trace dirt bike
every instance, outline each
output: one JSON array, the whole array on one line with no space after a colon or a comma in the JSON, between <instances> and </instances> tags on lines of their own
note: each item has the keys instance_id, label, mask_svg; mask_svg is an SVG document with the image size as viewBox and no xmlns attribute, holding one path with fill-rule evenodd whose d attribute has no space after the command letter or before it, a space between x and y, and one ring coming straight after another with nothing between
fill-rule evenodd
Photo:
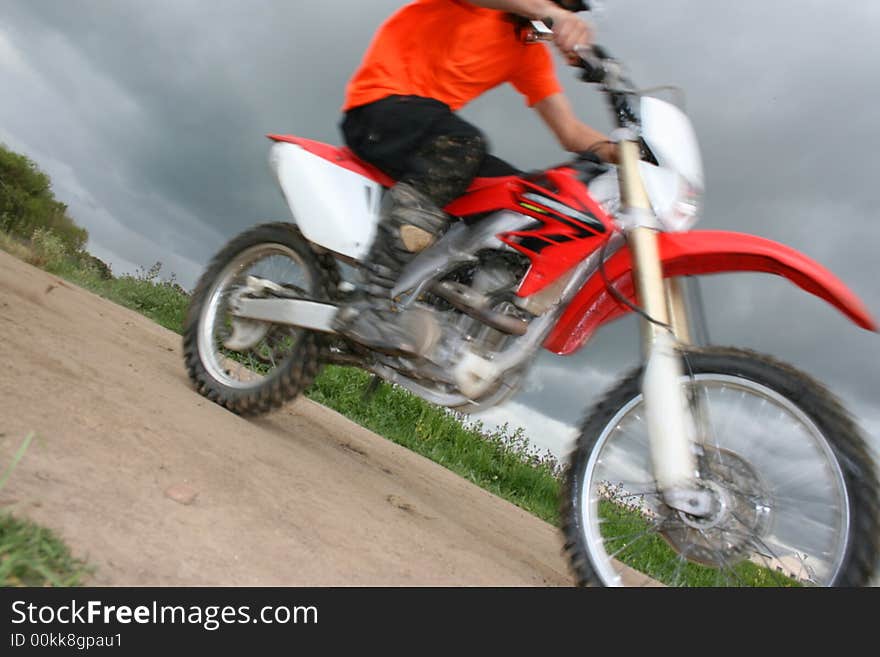
<instances>
[{"instance_id":1,"label":"dirt bike","mask_svg":"<svg viewBox=\"0 0 880 657\"><path fill-rule=\"evenodd\" d=\"M540 172L475 180L466 194L445 209L458 220L438 242L418 255L405 269L393 291L402 321L421 337L416 356L376 354L333 333L332 319L356 286L349 280L363 263L374 236L383 191L396 182L344 149L293 136L273 135L270 161L294 220L261 225L236 237L215 256L194 291L184 333L185 362L191 379L202 394L233 412L250 415L267 412L304 392L325 362L354 365L438 405L469 414L503 403L519 387L540 349L567 356L584 346L600 327L632 311L641 316L644 364L609 391L584 422L565 474L561 514L566 547L579 585L865 585L872 575L879 551L878 482L862 436L840 403L810 377L769 357L741 349L697 346L684 278L735 270L777 274L830 303L864 330L878 327L860 300L827 269L790 248L759 237L730 232L695 231L704 184L700 153L690 120L676 105L641 92L627 79L622 64L597 47L582 52L582 80L599 85L609 102L617 125L618 165L610 168L588 154ZM538 26L532 36L541 40L549 31Z\"/></svg>"}]
</instances>

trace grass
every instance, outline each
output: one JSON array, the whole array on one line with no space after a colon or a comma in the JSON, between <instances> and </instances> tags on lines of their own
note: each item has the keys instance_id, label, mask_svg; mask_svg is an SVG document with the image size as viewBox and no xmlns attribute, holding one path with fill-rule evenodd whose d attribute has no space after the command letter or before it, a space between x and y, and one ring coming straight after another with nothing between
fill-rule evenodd
<instances>
[{"instance_id":1,"label":"grass","mask_svg":"<svg viewBox=\"0 0 880 657\"><path fill-rule=\"evenodd\" d=\"M184 318L189 299L173 281L162 281L158 279L159 266L155 265L149 270L143 271L136 275L105 279L93 271L81 268L74 260L67 259L50 263L45 269L50 272L123 306L139 312L164 327L178 333L182 332Z\"/></svg>"},{"instance_id":2,"label":"grass","mask_svg":"<svg viewBox=\"0 0 880 657\"><path fill-rule=\"evenodd\" d=\"M20 240L0 231L0 248L18 258L78 285L114 302L143 314L159 324L177 333L181 333L189 297L183 288L175 282L173 274L170 280L162 280L160 276L162 264L158 262L148 269L140 269L136 274L114 277L106 265L84 251L70 253L62 241L50 232L38 229L29 241Z\"/></svg>"},{"instance_id":3,"label":"grass","mask_svg":"<svg viewBox=\"0 0 880 657\"><path fill-rule=\"evenodd\" d=\"M669 586L712 587L747 585L751 587L792 587L801 586L798 582L770 569L745 560L728 568L718 569L680 560L671 546L658 534L651 530L651 522L634 510L607 500L599 502L599 514L602 521L602 533L608 554L616 554L617 559L639 572L649 574L656 580Z\"/></svg>"},{"instance_id":4,"label":"grass","mask_svg":"<svg viewBox=\"0 0 880 657\"><path fill-rule=\"evenodd\" d=\"M83 562L73 557L68 547L50 530L25 519L20 519L7 512L1 512L0 517L0 586L6 587L23 586L79 586L88 570Z\"/></svg>"},{"instance_id":5,"label":"grass","mask_svg":"<svg viewBox=\"0 0 880 657\"><path fill-rule=\"evenodd\" d=\"M8 587L19 586L79 586L88 570L85 564L72 556L68 546L50 530L25 519L19 519L6 510L0 512L0 586ZM24 440L0 478L0 491L4 487L18 464L24 456L33 438L31 433Z\"/></svg>"},{"instance_id":6,"label":"grass","mask_svg":"<svg viewBox=\"0 0 880 657\"><path fill-rule=\"evenodd\" d=\"M369 374L354 368L327 366L307 393L308 397L339 412L361 425L449 469L479 486L552 524L559 524L560 467L549 454L540 455L531 450L522 429L512 430L506 425L495 431L488 431L479 423L469 423L461 416L431 404L396 386L383 383L368 400L363 396L371 378ZM160 263L131 276L107 278L80 258L60 252L51 239L35 240L35 244L25 246L0 233L0 248L119 304L139 312L172 331L181 332L189 298L178 284L159 279ZM684 580L691 586L718 585L718 571L688 562L679 572L669 572L668 564L676 562L672 548L656 534L646 544L640 543L638 551L612 543L609 553L620 550L617 559L670 585ZM629 509L607 502L600 509L611 536L622 536L645 533L645 518ZM737 566L736 577L753 586L784 586L793 582L770 570L747 562ZM59 555L59 563L67 563L56 545L49 553Z\"/></svg>"},{"instance_id":7,"label":"grass","mask_svg":"<svg viewBox=\"0 0 880 657\"><path fill-rule=\"evenodd\" d=\"M22 260L28 261L31 256L32 252L25 244L0 230L0 249Z\"/></svg>"}]
</instances>

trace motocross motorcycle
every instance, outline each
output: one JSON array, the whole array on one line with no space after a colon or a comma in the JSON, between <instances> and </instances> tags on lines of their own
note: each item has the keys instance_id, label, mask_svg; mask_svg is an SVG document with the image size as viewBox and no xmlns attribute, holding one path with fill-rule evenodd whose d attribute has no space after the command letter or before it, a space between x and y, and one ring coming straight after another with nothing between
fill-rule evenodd
<instances>
[{"instance_id":1,"label":"motocross motorcycle","mask_svg":"<svg viewBox=\"0 0 880 657\"><path fill-rule=\"evenodd\" d=\"M880 538L877 478L862 435L839 402L821 385L790 366L751 351L698 345L690 313L685 278L736 270L780 275L831 304L862 328L876 332L877 325L859 299L830 271L789 247L744 233L694 230L704 186L700 153L690 120L677 106L638 90L626 77L621 64L598 47L582 51L582 80L601 86L617 123L618 165L610 168L588 154L540 172L475 180L468 192L445 209L460 220L405 268L393 292L402 322L421 338L417 355L374 353L333 333L333 317L355 288L352 283L375 235L382 193L396 182L344 149L293 136L273 135L270 162L294 219L261 225L236 237L216 255L194 290L184 332L185 367L199 392L233 412L250 415L267 412L303 393L326 362L357 366L436 404L467 414L496 406L515 393L540 349L568 356L586 345L600 327L632 311L641 316L643 365L620 381L593 409L584 422L564 476L561 514L566 548L579 585L842 586L868 584L874 570ZM543 39L550 31L538 21L530 37Z\"/></svg>"}]
</instances>

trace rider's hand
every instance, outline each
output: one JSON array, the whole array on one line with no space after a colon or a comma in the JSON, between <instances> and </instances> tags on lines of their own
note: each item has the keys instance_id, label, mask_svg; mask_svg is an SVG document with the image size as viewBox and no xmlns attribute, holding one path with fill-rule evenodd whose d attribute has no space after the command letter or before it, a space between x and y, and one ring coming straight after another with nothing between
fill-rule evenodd
<instances>
[{"instance_id":1,"label":"rider's hand","mask_svg":"<svg viewBox=\"0 0 880 657\"><path fill-rule=\"evenodd\" d=\"M593 39L593 33L590 25L575 14L559 7L547 16L553 21L552 29L554 36L554 42L563 55L572 63L578 61L578 56L575 50L575 46L591 46Z\"/></svg>"}]
</instances>

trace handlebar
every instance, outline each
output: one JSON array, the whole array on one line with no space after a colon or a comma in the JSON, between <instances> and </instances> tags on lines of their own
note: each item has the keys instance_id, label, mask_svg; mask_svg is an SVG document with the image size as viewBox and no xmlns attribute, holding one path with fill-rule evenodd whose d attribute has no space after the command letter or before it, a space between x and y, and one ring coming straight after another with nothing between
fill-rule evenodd
<instances>
[{"instance_id":1,"label":"handlebar","mask_svg":"<svg viewBox=\"0 0 880 657\"><path fill-rule=\"evenodd\" d=\"M623 69L619 62L614 58L602 47L598 45L588 47L576 46L575 50L581 60L575 65L583 70L581 77L584 82L603 84L607 86L616 88L631 84L623 77Z\"/></svg>"},{"instance_id":2,"label":"handlebar","mask_svg":"<svg viewBox=\"0 0 880 657\"><path fill-rule=\"evenodd\" d=\"M605 82L607 77L607 72L604 65L605 61L610 59L605 52L598 46L587 47L581 46L576 46L575 51L581 60L575 65L582 69L581 79L586 82L600 84Z\"/></svg>"},{"instance_id":3,"label":"handlebar","mask_svg":"<svg viewBox=\"0 0 880 657\"><path fill-rule=\"evenodd\" d=\"M584 82L600 84L608 99L619 128L639 128L641 123L638 111L631 102L632 98L638 94L633 84L624 74L623 66L602 47L597 45L589 47L576 47L576 52L581 60L577 65L582 69L581 78Z\"/></svg>"},{"instance_id":4,"label":"handlebar","mask_svg":"<svg viewBox=\"0 0 880 657\"><path fill-rule=\"evenodd\" d=\"M619 127L639 127L640 119L630 100L636 92L632 84L624 75L623 66L601 46L593 45L591 46L575 46L575 52L581 60L574 65L582 69L581 79L588 83L600 84L609 101ZM532 27L528 39L532 41L548 41L553 39L553 20L548 17L538 21L532 21ZM589 9L589 3L581 2L584 11Z\"/></svg>"},{"instance_id":5,"label":"handlebar","mask_svg":"<svg viewBox=\"0 0 880 657\"><path fill-rule=\"evenodd\" d=\"M604 63L614 61L603 48L597 45L590 47L576 47L575 50L582 60L577 65L585 71L582 77L586 82L600 83L604 82L607 75ZM553 19L548 16L540 20L533 20L526 36L528 42L553 41Z\"/></svg>"}]
</instances>

